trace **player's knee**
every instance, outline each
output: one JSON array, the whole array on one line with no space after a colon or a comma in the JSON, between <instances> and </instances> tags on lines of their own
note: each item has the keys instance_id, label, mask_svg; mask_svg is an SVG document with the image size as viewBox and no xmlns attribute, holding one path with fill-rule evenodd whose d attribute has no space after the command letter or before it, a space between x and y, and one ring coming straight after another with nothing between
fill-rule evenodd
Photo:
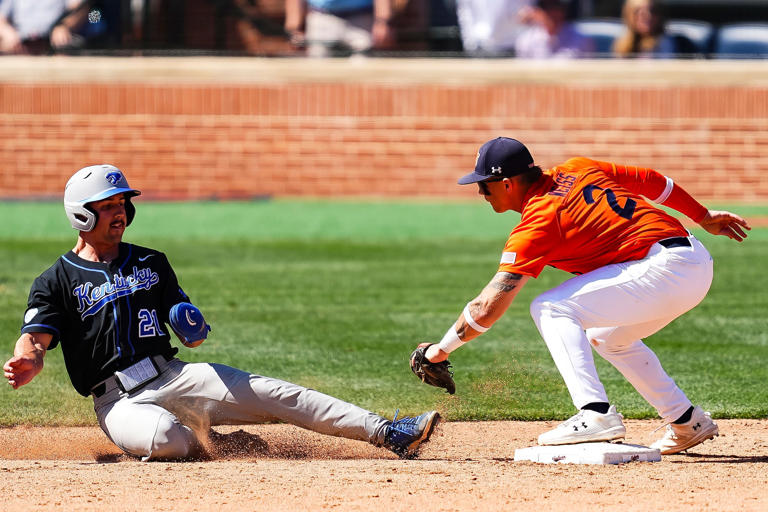
<instances>
[{"instance_id":1,"label":"player's knee","mask_svg":"<svg viewBox=\"0 0 768 512\"><path fill-rule=\"evenodd\" d=\"M529 310L532 317L538 326L543 318L562 317L574 318L576 315L573 305L567 300L549 291L543 293L537 297L531 302Z\"/></svg>"},{"instance_id":2,"label":"player's knee","mask_svg":"<svg viewBox=\"0 0 768 512\"><path fill-rule=\"evenodd\" d=\"M158 421L154 437L152 443L150 454L144 460L169 459L182 459L192 455L197 445L197 440L193 431L181 423L174 417L167 415L160 415Z\"/></svg>"},{"instance_id":3,"label":"player's knee","mask_svg":"<svg viewBox=\"0 0 768 512\"><path fill-rule=\"evenodd\" d=\"M621 353L623 351L618 347L612 347L601 342L597 340L589 340L597 353L604 358L609 359L613 356Z\"/></svg>"},{"instance_id":4,"label":"player's knee","mask_svg":"<svg viewBox=\"0 0 768 512\"><path fill-rule=\"evenodd\" d=\"M604 357L608 357L624 353L631 349L634 342L627 343L623 343L618 340L615 340L609 337L605 338L590 337L590 343L599 354Z\"/></svg>"},{"instance_id":5,"label":"player's knee","mask_svg":"<svg viewBox=\"0 0 768 512\"><path fill-rule=\"evenodd\" d=\"M537 324L539 320L545 312L551 311L552 307L552 302L547 298L546 294L542 294L537 297L532 301L530 305L529 310L531 316Z\"/></svg>"}]
</instances>

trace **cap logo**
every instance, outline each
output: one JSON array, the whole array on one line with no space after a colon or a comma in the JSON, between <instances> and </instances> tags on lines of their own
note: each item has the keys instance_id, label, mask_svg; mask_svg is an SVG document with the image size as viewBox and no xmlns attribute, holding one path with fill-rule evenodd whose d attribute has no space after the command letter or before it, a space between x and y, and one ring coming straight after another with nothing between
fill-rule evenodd
<instances>
[{"instance_id":1,"label":"cap logo","mask_svg":"<svg viewBox=\"0 0 768 512\"><path fill-rule=\"evenodd\" d=\"M501 175L502 173L502 168L500 167L491 167L491 174L496 175Z\"/></svg>"},{"instance_id":2,"label":"cap logo","mask_svg":"<svg viewBox=\"0 0 768 512\"><path fill-rule=\"evenodd\" d=\"M114 186L116 186L123 178L122 174L116 171L112 171L108 173L107 173L105 177L106 180Z\"/></svg>"}]
</instances>

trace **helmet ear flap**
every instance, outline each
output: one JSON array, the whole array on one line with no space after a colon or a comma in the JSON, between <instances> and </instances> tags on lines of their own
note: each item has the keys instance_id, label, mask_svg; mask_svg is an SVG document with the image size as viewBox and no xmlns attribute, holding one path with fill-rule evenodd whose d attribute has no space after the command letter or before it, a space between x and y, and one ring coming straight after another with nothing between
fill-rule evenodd
<instances>
[{"instance_id":1,"label":"helmet ear flap","mask_svg":"<svg viewBox=\"0 0 768 512\"><path fill-rule=\"evenodd\" d=\"M85 205L69 204L65 204L65 208L68 217L73 228L79 231L87 232L91 231L95 227L97 220L97 215L93 210Z\"/></svg>"},{"instance_id":2,"label":"helmet ear flap","mask_svg":"<svg viewBox=\"0 0 768 512\"><path fill-rule=\"evenodd\" d=\"M126 226L129 226L132 222L136 213L136 209L131 200L130 197L126 197L124 206L126 213ZM127 196L129 194L124 194Z\"/></svg>"},{"instance_id":3,"label":"helmet ear flap","mask_svg":"<svg viewBox=\"0 0 768 512\"><path fill-rule=\"evenodd\" d=\"M82 207L82 214L85 214L87 221L86 229L82 229L81 231L92 231L95 227L98 222L98 215L96 211L88 204L84 204Z\"/></svg>"}]
</instances>

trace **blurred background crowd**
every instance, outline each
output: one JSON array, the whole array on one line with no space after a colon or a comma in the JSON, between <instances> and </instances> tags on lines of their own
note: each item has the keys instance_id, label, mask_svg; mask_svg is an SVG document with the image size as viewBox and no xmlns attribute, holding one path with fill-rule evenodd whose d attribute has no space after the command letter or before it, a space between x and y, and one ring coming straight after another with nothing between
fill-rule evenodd
<instances>
[{"instance_id":1,"label":"blurred background crowd","mask_svg":"<svg viewBox=\"0 0 768 512\"><path fill-rule=\"evenodd\" d=\"M768 58L768 0L277 0L0 0L0 52L4 54L167 55L232 55L342 57L361 55L389 57L487 57L537 59L615 58Z\"/></svg>"}]
</instances>

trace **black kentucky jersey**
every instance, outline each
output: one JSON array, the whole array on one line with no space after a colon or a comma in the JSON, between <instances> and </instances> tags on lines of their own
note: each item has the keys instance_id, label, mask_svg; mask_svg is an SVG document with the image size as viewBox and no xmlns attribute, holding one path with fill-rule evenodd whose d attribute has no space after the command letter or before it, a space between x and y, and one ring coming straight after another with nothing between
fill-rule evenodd
<instances>
[{"instance_id":1,"label":"black kentucky jersey","mask_svg":"<svg viewBox=\"0 0 768 512\"><path fill-rule=\"evenodd\" d=\"M119 247L119 257L109 264L84 260L71 251L63 255L33 282L21 332L44 332L53 335L49 350L61 344L67 370L73 385L80 394L87 396L92 387L115 372L147 356L164 354L169 357L178 351L171 346L168 324L168 312L173 305L189 300L179 285L175 274L164 254L154 250L122 242Z\"/></svg>"}]
</instances>

